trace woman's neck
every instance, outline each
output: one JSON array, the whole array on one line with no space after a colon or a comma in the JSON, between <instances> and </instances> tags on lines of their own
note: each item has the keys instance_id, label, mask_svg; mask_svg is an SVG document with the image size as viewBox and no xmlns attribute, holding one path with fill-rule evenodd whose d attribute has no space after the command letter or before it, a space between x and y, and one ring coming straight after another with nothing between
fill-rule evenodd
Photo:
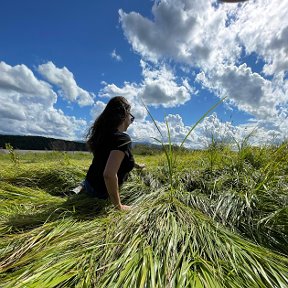
<instances>
[{"instance_id":1,"label":"woman's neck","mask_svg":"<svg viewBox=\"0 0 288 288\"><path fill-rule=\"evenodd\" d=\"M119 132L124 132L125 131L124 122L118 126L117 129Z\"/></svg>"}]
</instances>

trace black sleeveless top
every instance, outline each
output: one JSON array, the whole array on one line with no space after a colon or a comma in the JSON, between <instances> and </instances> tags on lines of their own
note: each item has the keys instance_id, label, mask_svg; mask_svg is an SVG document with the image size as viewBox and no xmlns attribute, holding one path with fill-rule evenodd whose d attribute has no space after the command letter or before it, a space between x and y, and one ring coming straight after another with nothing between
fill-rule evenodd
<instances>
[{"instance_id":1,"label":"black sleeveless top","mask_svg":"<svg viewBox=\"0 0 288 288\"><path fill-rule=\"evenodd\" d=\"M104 180L103 173L109 156L111 151L115 150L119 150L125 153L125 155L117 174L118 178L118 184L119 186L127 179L129 172L133 169L134 165L134 159L131 150L131 139L129 135L125 133L116 131L108 135L104 136L100 144L98 144L94 147L93 160L86 175L86 179L89 183L95 190L95 197L102 199L106 199L109 197Z\"/></svg>"}]
</instances>

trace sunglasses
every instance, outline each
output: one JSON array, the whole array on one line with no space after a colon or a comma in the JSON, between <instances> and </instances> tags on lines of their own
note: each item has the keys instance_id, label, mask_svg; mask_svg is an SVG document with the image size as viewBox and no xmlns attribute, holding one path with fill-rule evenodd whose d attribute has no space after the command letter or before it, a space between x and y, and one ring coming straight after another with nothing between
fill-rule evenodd
<instances>
[{"instance_id":1,"label":"sunglasses","mask_svg":"<svg viewBox=\"0 0 288 288\"><path fill-rule=\"evenodd\" d=\"M131 121L130 119L131 123L134 123L132 122L136 119L135 118L131 113L129 113L131 117Z\"/></svg>"}]
</instances>

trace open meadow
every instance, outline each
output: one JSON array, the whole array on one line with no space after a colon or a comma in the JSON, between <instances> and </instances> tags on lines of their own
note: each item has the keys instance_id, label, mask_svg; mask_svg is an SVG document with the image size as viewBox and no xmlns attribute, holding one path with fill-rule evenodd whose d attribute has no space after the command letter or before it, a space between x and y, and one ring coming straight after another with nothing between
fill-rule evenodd
<instances>
[{"instance_id":1,"label":"open meadow","mask_svg":"<svg viewBox=\"0 0 288 288\"><path fill-rule=\"evenodd\" d=\"M121 190L122 203L135 206L131 212L117 212L108 202L88 198L84 195L73 195L68 191L79 184L84 177L91 161L91 154L77 152L68 154L62 152L17 154L12 148L10 153L0 155L0 287L130 287L201 287L205 288L228 287L288 287L288 148L286 143L276 147L255 148L246 146L233 153L228 147L213 145L204 151L181 151L171 148L168 159L166 153L147 150L134 151L136 162L147 164L144 171L133 171Z\"/></svg>"}]
</instances>

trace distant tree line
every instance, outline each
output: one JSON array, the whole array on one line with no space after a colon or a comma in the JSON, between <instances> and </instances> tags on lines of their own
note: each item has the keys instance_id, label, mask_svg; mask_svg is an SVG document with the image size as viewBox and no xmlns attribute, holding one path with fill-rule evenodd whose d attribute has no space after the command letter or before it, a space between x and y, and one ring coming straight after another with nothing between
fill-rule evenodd
<instances>
[{"instance_id":1,"label":"distant tree line","mask_svg":"<svg viewBox=\"0 0 288 288\"><path fill-rule=\"evenodd\" d=\"M145 143L133 143L132 147L133 153L134 154L145 156L146 155L154 155L162 152L162 147L158 145L156 145Z\"/></svg>"},{"instance_id":2,"label":"distant tree line","mask_svg":"<svg viewBox=\"0 0 288 288\"><path fill-rule=\"evenodd\" d=\"M65 151L88 151L87 147L85 142L70 141L39 136L31 136L9 135L0 135L0 148L5 149L6 145L9 144L15 149L24 150L42 150ZM160 145L151 144L147 143L133 143L132 149L134 154L141 155L154 155L163 152L163 147ZM173 144L173 150L176 151L180 150L183 151L188 149L182 148L181 149L177 146Z\"/></svg>"},{"instance_id":3,"label":"distant tree line","mask_svg":"<svg viewBox=\"0 0 288 288\"><path fill-rule=\"evenodd\" d=\"M82 142L71 141L58 139L50 138L39 136L31 136L9 135L0 135L0 148L5 149L6 144L10 144L14 149L27 150L46 150L69 151L87 151L86 143Z\"/></svg>"},{"instance_id":4,"label":"distant tree line","mask_svg":"<svg viewBox=\"0 0 288 288\"><path fill-rule=\"evenodd\" d=\"M145 143L137 143L133 144L133 153L139 155L144 155L142 156L149 155L153 155L161 153L163 153L164 148L167 150L165 151L169 151L170 148L168 144L163 147L164 146L160 145ZM171 145L171 149L175 152L187 152L192 150L190 148L190 150L186 148L177 146L178 145Z\"/></svg>"}]
</instances>

